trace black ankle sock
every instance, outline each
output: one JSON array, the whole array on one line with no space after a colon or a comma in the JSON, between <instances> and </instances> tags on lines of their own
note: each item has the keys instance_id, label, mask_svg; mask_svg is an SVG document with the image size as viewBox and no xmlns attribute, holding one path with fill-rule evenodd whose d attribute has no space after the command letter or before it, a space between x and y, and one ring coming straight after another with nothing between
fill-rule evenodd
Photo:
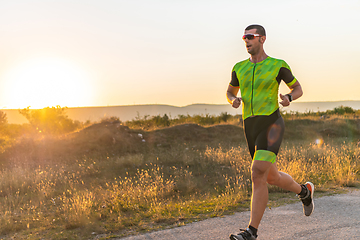
<instances>
[{"instance_id":1,"label":"black ankle sock","mask_svg":"<svg viewBox=\"0 0 360 240\"><path fill-rule=\"evenodd\" d=\"M302 184L301 187L302 188L300 193L298 195L302 198L306 196L308 192L308 188L306 186Z\"/></svg>"},{"instance_id":2,"label":"black ankle sock","mask_svg":"<svg viewBox=\"0 0 360 240\"><path fill-rule=\"evenodd\" d=\"M257 234L257 232L258 230L250 225L248 227L252 232L254 235L255 237Z\"/></svg>"}]
</instances>

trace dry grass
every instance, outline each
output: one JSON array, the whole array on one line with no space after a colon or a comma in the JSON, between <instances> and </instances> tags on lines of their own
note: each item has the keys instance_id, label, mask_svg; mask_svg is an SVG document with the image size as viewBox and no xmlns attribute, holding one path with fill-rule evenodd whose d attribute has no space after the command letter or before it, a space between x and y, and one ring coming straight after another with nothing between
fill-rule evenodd
<instances>
[{"instance_id":1,"label":"dry grass","mask_svg":"<svg viewBox=\"0 0 360 240\"><path fill-rule=\"evenodd\" d=\"M305 147L300 146L291 148L285 148L280 154L278 159L279 167L282 171L291 173L296 180L300 182L304 182L310 179L318 185L324 185L330 182L334 183L340 186L354 186L358 179L358 175L360 172L360 165L358 161L360 158L360 150L358 144L344 143L334 146L327 144L322 144L319 141L319 144L311 144Z\"/></svg>"},{"instance_id":2,"label":"dry grass","mask_svg":"<svg viewBox=\"0 0 360 240\"><path fill-rule=\"evenodd\" d=\"M125 128L118 124L105 123L88 127L82 131L61 138L42 140L27 140L6 150L1 159L3 166L0 173L0 238L35 239L90 239L98 236L122 236L150 230L182 225L188 222L230 213L237 210L247 209L251 190L250 173L251 160L244 140L241 125L215 125L207 128L192 124L181 125L148 132ZM345 128L346 119L339 119L336 128L336 134L344 134L331 138L323 135L318 125L329 127L329 123L315 122L315 128L303 123L297 127L310 129L317 134L305 134L297 140L286 138L278 159L278 168L288 173L301 183L310 180L319 188L324 189L331 185L344 186L353 186L358 182L360 169L359 159L360 155L356 123L349 122L349 129ZM287 122L290 134L298 130L290 127L294 122ZM277 188L269 188L273 192L282 192ZM310 136L322 137L317 142Z\"/></svg>"}]
</instances>

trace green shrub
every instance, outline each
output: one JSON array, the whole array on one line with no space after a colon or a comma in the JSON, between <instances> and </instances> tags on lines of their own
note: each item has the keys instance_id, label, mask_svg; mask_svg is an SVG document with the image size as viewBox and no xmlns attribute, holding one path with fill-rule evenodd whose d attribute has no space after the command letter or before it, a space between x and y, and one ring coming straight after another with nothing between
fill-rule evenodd
<instances>
[{"instance_id":1,"label":"green shrub","mask_svg":"<svg viewBox=\"0 0 360 240\"><path fill-rule=\"evenodd\" d=\"M29 122L33 128L37 131L41 133L48 134L61 134L73 131L77 129L81 126L81 122L71 120L66 114L66 107L63 108L59 106L54 107L48 107L41 109L30 109L28 107L19 111Z\"/></svg>"},{"instance_id":2,"label":"green shrub","mask_svg":"<svg viewBox=\"0 0 360 240\"><path fill-rule=\"evenodd\" d=\"M7 122L7 117L6 113L5 113L2 111L0 111L0 127L6 124L7 124L8 120Z\"/></svg>"}]
</instances>

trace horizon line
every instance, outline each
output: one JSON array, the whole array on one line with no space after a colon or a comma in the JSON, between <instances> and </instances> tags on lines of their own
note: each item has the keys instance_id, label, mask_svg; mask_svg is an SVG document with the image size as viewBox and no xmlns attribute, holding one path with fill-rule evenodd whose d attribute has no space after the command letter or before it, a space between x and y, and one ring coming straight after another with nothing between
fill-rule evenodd
<instances>
[{"instance_id":1,"label":"horizon line","mask_svg":"<svg viewBox=\"0 0 360 240\"><path fill-rule=\"evenodd\" d=\"M50 107L50 108L59 106L63 108L94 108L113 107L122 107L141 106L151 106L149 105L156 106L161 106L180 107L178 108L186 107L194 105L217 105L221 106L226 105L230 105L227 103L222 104L206 103L194 103L186 105L181 106L177 105L163 104L153 103L149 103L151 104L137 104L119 105L115 105L87 106L82 106L72 107L56 105L57 106L49 106L41 108L31 108L31 106L27 106L31 109L41 109L45 108ZM346 102L360 102L360 100L339 100L337 101L297 101L292 103L292 104L303 103L327 103ZM23 108L12 108L2 107L1 110L16 110L25 109Z\"/></svg>"}]
</instances>

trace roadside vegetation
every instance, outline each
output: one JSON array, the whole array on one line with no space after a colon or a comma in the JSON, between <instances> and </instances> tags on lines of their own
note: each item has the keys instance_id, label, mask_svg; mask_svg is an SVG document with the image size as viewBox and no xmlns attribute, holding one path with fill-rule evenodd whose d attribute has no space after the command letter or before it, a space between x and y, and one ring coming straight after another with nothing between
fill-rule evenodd
<instances>
[{"instance_id":1,"label":"roadside vegetation","mask_svg":"<svg viewBox=\"0 0 360 240\"><path fill-rule=\"evenodd\" d=\"M250 167L251 162L242 128L241 116L233 116L223 112L220 116L204 115L170 117L166 115L140 118L125 122L115 117L108 118L96 123L82 123L69 119L66 115L66 109L58 106L38 110L24 109L19 111L29 120L28 124L16 125L7 123L6 115L0 112L0 239L105 239L182 225L191 222L244 210L248 210L251 192ZM314 183L318 194L331 194L359 185L360 167L360 112L342 106L331 111L312 113L283 113L286 126L285 138L277 160L279 169L292 175L296 181L303 182L310 180ZM291 202L297 200L296 196L271 186L269 208L281 202ZM299 201L299 214L303 210Z\"/></svg>"}]
</instances>

